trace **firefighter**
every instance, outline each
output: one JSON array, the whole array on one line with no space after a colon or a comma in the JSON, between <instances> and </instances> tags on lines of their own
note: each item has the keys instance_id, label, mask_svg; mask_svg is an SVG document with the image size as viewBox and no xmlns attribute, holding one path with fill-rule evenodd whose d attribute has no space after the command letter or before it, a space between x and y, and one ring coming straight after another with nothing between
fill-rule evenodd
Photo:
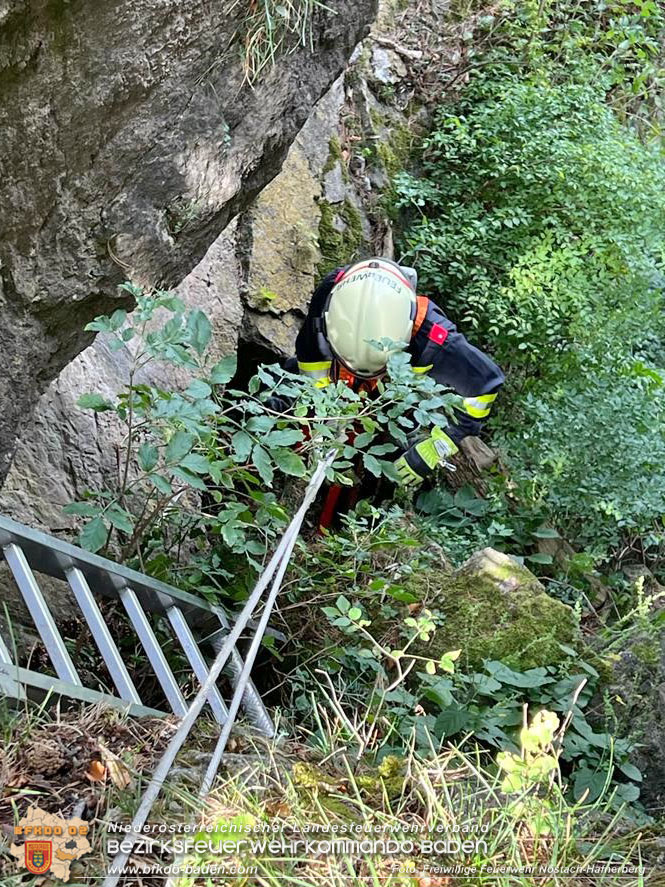
<instances>
[{"instance_id":1,"label":"firefighter","mask_svg":"<svg viewBox=\"0 0 665 887\"><path fill-rule=\"evenodd\" d=\"M410 354L413 372L427 373L460 396L459 406L454 408L455 420L420 437L395 463L401 486L417 486L441 464L457 452L461 441L468 435L477 435L489 415L504 378L502 371L488 356L469 343L434 301L416 294L417 276L414 269L403 267L385 258L372 258L332 272L323 279L313 295L305 322L296 339L297 370L321 387L341 379L355 390L372 390L386 370L387 352L370 344L370 340L379 341L385 338L404 345Z\"/></svg>"}]
</instances>

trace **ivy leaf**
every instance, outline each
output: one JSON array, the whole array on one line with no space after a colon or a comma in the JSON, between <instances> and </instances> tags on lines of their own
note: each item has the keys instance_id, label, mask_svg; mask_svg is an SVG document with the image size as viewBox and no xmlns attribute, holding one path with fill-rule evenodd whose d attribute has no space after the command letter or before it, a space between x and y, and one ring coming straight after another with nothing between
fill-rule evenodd
<instances>
[{"instance_id":1,"label":"ivy leaf","mask_svg":"<svg viewBox=\"0 0 665 887\"><path fill-rule=\"evenodd\" d=\"M156 466L159 454L157 447L145 442L138 447L138 458L140 466L144 471L149 472Z\"/></svg>"},{"instance_id":2,"label":"ivy leaf","mask_svg":"<svg viewBox=\"0 0 665 887\"><path fill-rule=\"evenodd\" d=\"M96 412L110 411L114 410L114 406L101 395L94 393L88 393L80 396L77 401L77 405L83 409L90 409Z\"/></svg>"},{"instance_id":3,"label":"ivy leaf","mask_svg":"<svg viewBox=\"0 0 665 887\"><path fill-rule=\"evenodd\" d=\"M193 435L182 431L177 431L168 442L165 453L166 462L170 464L179 463L190 451L194 443L195 439Z\"/></svg>"},{"instance_id":4,"label":"ivy leaf","mask_svg":"<svg viewBox=\"0 0 665 887\"><path fill-rule=\"evenodd\" d=\"M82 529L79 535L80 546L93 554L103 548L106 542L108 532L108 528L101 516L98 516L86 524Z\"/></svg>"},{"instance_id":5,"label":"ivy leaf","mask_svg":"<svg viewBox=\"0 0 665 887\"><path fill-rule=\"evenodd\" d=\"M252 461L257 469L262 480L268 486L272 486L272 482L274 477L274 472L269 455L263 447L258 444L252 449Z\"/></svg>"},{"instance_id":6,"label":"ivy leaf","mask_svg":"<svg viewBox=\"0 0 665 887\"><path fill-rule=\"evenodd\" d=\"M306 467L302 458L297 454L288 450L271 450L271 455L273 456L276 466L285 474L297 477L304 477L306 473Z\"/></svg>"},{"instance_id":7,"label":"ivy leaf","mask_svg":"<svg viewBox=\"0 0 665 887\"><path fill-rule=\"evenodd\" d=\"M216 364L212 369L210 379L213 384L220 385L225 385L233 378L237 370L237 357L234 353L225 357Z\"/></svg>"},{"instance_id":8,"label":"ivy leaf","mask_svg":"<svg viewBox=\"0 0 665 887\"><path fill-rule=\"evenodd\" d=\"M588 793L585 798L585 803L592 803L600 797L606 782L606 773L602 771L595 771L583 766L576 771L574 778L573 788L574 798L579 801L588 790Z\"/></svg>"},{"instance_id":9,"label":"ivy leaf","mask_svg":"<svg viewBox=\"0 0 665 887\"><path fill-rule=\"evenodd\" d=\"M629 762L625 762L618 765L619 768L626 777L637 782L641 782L643 777L641 772L636 766Z\"/></svg>"},{"instance_id":10,"label":"ivy leaf","mask_svg":"<svg viewBox=\"0 0 665 887\"><path fill-rule=\"evenodd\" d=\"M553 678L548 677L546 669L542 667L530 669L524 672L518 672L511 669L502 662L494 660L486 660L484 664L486 669L494 678L502 683L512 686L524 688L537 687L553 682Z\"/></svg>"},{"instance_id":11,"label":"ivy leaf","mask_svg":"<svg viewBox=\"0 0 665 887\"><path fill-rule=\"evenodd\" d=\"M534 563L548 565L553 563L553 559L552 555L547 554L543 553L534 553L536 554L527 555L526 559Z\"/></svg>"},{"instance_id":12,"label":"ivy leaf","mask_svg":"<svg viewBox=\"0 0 665 887\"><path fill-rule=\"evenodd\" d=\"M640 788L632 783L622 783L617 786L615 796L619 798L622 802L631 803L638 800L640 795Z\"/></svg>"},{"instance_id":13,"label":"ivy leaf","mask_svg":"<svg viewBox=\"0 0 665 887\"><path fill-rule=\"evenodd\" d=\"M435 731L437 736L446 737L453 735L463 729L469 720L469 713L466 709L457 707L450 707L442 712L437 718L435 724Z\"/></svg>"}]
</instances>

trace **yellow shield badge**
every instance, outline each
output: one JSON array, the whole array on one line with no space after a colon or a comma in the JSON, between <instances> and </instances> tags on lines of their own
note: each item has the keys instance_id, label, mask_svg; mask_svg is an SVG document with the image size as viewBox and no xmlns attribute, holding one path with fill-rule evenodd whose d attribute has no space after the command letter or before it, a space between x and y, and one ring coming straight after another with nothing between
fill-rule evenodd
<instances>
[{"instance_id":1,"label":"yellow shield badge","mask_svg":"<svg viewBox=\"0 0 665 887\"><path fill-rule=\"evenodd\" d=\"M51 865L52 859L52 841L26 841L24 846L25 848L25 866L31 873L38 874L42 874L48 871Z\"/></svg>"}]
</instances>

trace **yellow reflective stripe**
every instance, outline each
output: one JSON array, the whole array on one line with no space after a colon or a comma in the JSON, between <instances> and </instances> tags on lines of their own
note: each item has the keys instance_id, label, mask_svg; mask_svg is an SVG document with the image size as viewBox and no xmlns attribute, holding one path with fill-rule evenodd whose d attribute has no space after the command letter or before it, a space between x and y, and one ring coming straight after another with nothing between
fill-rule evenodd
<instances>
[{"instance_id":1,"label":"yellow reflective stripe","mask_svg":"<svg viewBox=\"0 0 665 887\"><path fill-rule=\"evenodd\" d=\"M478 419L487 417L491 410L491 405L496 398L496 393L492 394L488 394L470 398L464 398L462 402L465 411L471 416Z\"/></svg>"},{"instance_id":2,"label":"yellow reflective stripe","mask_svg":"<svg viewBox=\"0 0 665 887\"><path fill-rule=\"evenodd\" d=\"M317 387L322 388L329 384L330 380L330 370L332 365L332 361L320 361L318 362L299 362L298 365L301 374L305 375L312 379Z\"/></svg>"},{"instance_id":3,"label":"yellow reflective stripe","mask_svg":"<svg viewBox=\"0 0 665 887\"><path fill-rule=\"evenodd\" d=\"M307 373L330 369L332 365L332 361L328 360L329 361L307 362L298 362L299 369L304 373Z\"/></svg>"},{"instance_id":4,"label":"yellow reflective stripe","mask_svg":"<svg viewBox=\"0 0 665 887\"><path fill-rule=\"evenodd\" d=\"M429 372L433 368L433 364L426 366L419 367L421 366L413 366L412 369L413 373L422 374Z\"/></svg>"}]
</instances>

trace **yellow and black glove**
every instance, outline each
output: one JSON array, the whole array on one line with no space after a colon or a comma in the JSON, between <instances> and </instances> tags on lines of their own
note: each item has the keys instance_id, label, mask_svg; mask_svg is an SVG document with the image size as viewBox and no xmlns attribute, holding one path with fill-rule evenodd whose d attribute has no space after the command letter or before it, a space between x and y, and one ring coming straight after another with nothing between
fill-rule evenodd
<instances>
[{"instance_id":1,"label":"yellow and black glove","mask_svg":"<svg viewBox=\"0 0 665 887\"><path fill-rule=\"evenodd\" d=\"M395 463L401 486L406 487L417 486L441 464L458 451L458 447L454 442L442 429L435 427L430 436L415 444L402 455Z\"/></svg>"}]
</instances>

